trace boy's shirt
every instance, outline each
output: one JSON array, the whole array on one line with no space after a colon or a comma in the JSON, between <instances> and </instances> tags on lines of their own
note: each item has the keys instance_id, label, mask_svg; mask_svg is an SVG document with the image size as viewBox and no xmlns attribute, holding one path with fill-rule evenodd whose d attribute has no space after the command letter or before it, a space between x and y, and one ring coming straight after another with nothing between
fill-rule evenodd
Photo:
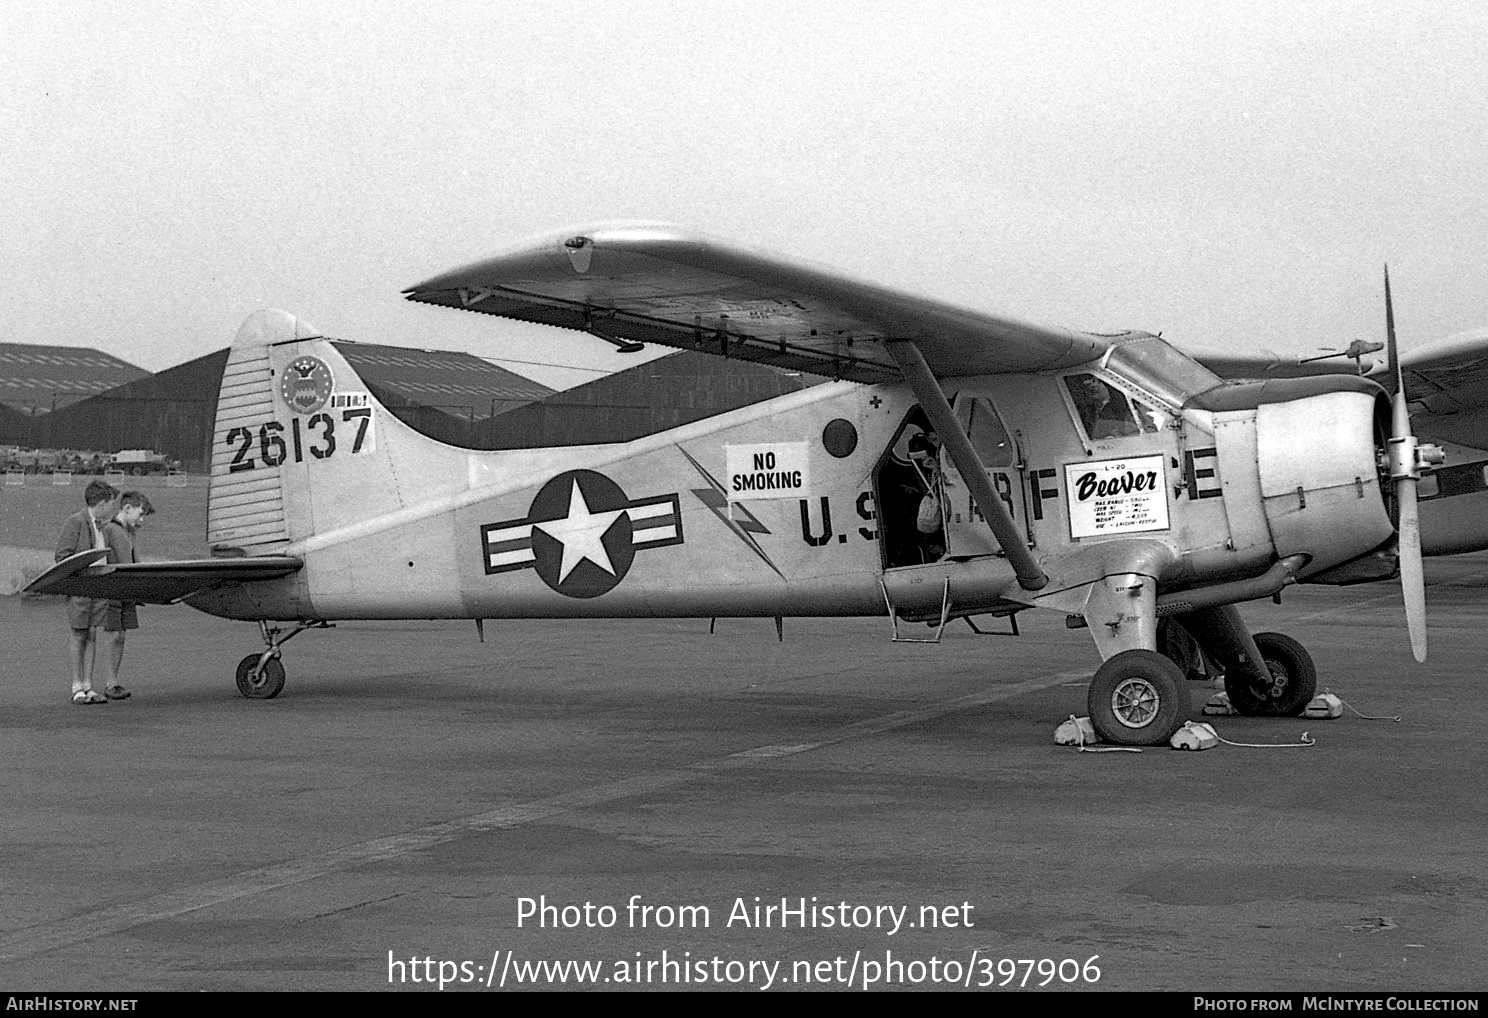
<instances>
[{"instance_id":1,"label":"boy's shirt","mask_svg":"<svg viewBox=\"0 0 1488 1018\"><path fill-rule=\"evenodd\" d=\"M103 537L109 551L107 562L111 564L138 562L136 535L116 520L110 520L103 526Z\"/></svg>"},{"instance_id":2,"label":"boy's shirt","mask_svg":"<svg viewBox=\"0 0 1488 1018\"><path fill-rule=\"evenodd\" d=\"M60 561L78 552L94 548L109 547L102 529L110 524L100 525L93 517L90 509L85 508L81 511L73 514L66 519L55 551L55 560Z\"/></svg>"}]
</instances>

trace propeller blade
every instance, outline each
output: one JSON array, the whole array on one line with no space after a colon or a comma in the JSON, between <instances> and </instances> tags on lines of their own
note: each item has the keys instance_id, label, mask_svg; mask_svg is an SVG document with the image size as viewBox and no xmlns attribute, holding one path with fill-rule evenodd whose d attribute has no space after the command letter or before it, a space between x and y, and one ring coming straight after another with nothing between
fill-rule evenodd
<instances>
[{"instance_id":1,"label":"propeller blade","mask_svg":"<svg viewBox=\"0 0 1488 1018\"><path fill-rule=\"evenodd\" d=\"M1392 384L1391 470L1398 511L1397 536L1397 553L1408 629L1413 655L1418 663L1425 662L1427 654L1426 611L1424 575L1420 538L1417 490L1419 467L1417 460L1417 441L1411 430L1407 399L1397 345L1387 265L1384 272L1389 377Z\"/></svg>"},{"instance_id":2,"label":"propeller blade","mask_svg":"<svg viewBox=\"0 0 1488 1018\"><path fill-rule=\"evenodd\" d=\"M1421 553L1416 477L1408 476L1397 478L1395 485L1398 513L1398 558L1403 598L1412 653L1418 663L1425 662L1427 655L1426 608L1423 562ZM1405 396L1402 390L1395 397L1396 434L1400 434L1399 419L1405 412ZM1405 433L1411 440L1406 444L1414 457L1414 438L1409 435L1408 420Z\"/></svg>"},{"instance_id":3,"label":"propeller blade","mask_svg":"<svg viewBox=\"0 0 1488 1018\"><path fill-rule=\"evenodd\" d=\"M1400 392L1403 385L1402 371L1398 355L1388 269L1386 264L1384 270L1384 284L1386 309L1387 351L1387 388L1391 396Z\"/></svg>"}]
</instances>

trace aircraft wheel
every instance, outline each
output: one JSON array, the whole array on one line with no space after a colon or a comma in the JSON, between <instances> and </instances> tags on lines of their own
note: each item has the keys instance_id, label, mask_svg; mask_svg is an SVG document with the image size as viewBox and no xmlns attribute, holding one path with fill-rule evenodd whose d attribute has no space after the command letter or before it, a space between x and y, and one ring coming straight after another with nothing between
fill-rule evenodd
<instances>
[{"instance_id":1,"label":"aircraft wheel","mask_svg":"<svg viewBox=\"0 0 1488 1018\"><path fill-rule=\"evenodd\" d=\"M1297 640L1279 633L1257 633L1254 638L1269 671L1269 681L1260 681L1243 674L1248 669L1234 668L1225 673L1225 689L1231 703L1241 714L1255 716L1297 716L1303 712L1316 693L1317 673L1312 657Z\"/></svg>"},{"instance_id":2,"label":"aircraft wheel","mask_svg":"<svg viewBox=\"0 0 1488 1018\"><path fill-rule=\"evenodd\" d=\"M236 681L238 689L242 696L252 699L272 699L281 693L285 680L285 669L277 658L270 658L261 669L257 668L261 653L251 653L241 660L236 671Z\"/></svg>"},{"instance_id":3,"label":"aircraft wheel","mask_svg":"<svg viewBox=\"0 0 1488 1018\"><path fill-rule=\"evenodd\" d=\"M1187 680L1204 680L1209 678L1205 668L1203 654L1196 640L1180 622L1170 617L1158 619L1157 642L1160 652L1175 663Z\"/></svg>"},{"instance_id":4,"label":"aircraft wheel","mask_svg":"<svg viewBox=\"0 0 1488 1018\"><path fill-rule=\"evenodd\" d=\"M1088 694L1088 708L1092 724L1102 739L1112 743L1128 745L1156 745L1166 742L1181 726L1192 706L1182 671L1172 660L1156 651L1133 649L1116 654L1104 662L1093 677Z\"/></svg>"}]
</instances>

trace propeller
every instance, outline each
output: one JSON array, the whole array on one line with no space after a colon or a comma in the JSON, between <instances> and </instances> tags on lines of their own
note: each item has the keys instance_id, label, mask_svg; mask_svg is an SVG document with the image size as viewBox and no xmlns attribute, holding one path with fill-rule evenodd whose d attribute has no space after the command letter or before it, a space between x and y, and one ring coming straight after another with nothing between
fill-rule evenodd
<instances>
[{"instance_id":1,"label":"propeller","mask_svg":"<svg viewBox=\"0 0 1488 1018\"><path fill-rule=\"evenodd\" d=\"M1408 629L1413 655L1417 662L1425 662L1427 653L1426 608L1423 565L1420 538L1417 486L1420 476L1419 445L1411 430L1407 399L1396 339L1388 269L1386 265L1384 276L1389 377L1392 388L1392 421L1388 463L1398 510L1397 539L1398 561Z\"/></svg>"}]
</instances>

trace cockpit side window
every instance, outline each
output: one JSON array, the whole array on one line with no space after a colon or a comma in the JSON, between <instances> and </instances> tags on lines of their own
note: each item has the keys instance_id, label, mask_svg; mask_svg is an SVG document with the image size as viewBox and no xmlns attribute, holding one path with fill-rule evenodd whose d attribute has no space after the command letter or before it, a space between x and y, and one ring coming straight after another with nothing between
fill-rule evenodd
<instances>
[{"instance_id":1,"label":"cockpit side window","mask_svg":"<svg viewBox=\"0 0 1488 1018\"><path fill-rule=\"evenodd\" d=\"M1093 374L1083 373L1066 376L1065 384L1088 437L1093 440L1139 435L1142 429L1127 398L1124 394ZM1149 416L1148 423L1153 423Z\"/></svg>"},{"instance_id":2,"label":"cockpit side window","mask_svg":"<svg viewBox=\"0 0 1488 1018\"><path fill-rule=\"evenodd\" d=\"M989 469L1013 466L1016 461L1016 450L1013 442L1003 426L990 401L984 397L975 397L968 399L964 396L957 400L956 413L984 467Z\"/></svg>"}]
</instances>

